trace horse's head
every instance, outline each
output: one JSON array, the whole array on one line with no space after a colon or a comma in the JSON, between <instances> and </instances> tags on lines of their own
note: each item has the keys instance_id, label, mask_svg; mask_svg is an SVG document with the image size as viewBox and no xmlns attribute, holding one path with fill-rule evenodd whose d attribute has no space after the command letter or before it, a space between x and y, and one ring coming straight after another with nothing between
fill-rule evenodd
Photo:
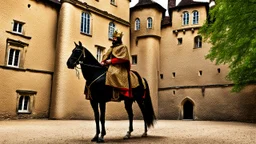
<instances>
[{"instance_id":1,"label":"horse's head","mask_svg":"<svg viewBox=\"0 0 256 144\"><path fill-rule=\"evenodd\" d=\"M75 43L75 47L72 51L72 53L69 58L67 62L67 66L69 69L73 69L77 66L75 65L78 65L80 61L82 61L85 56L84 48L83 47L81 42L79 40L79 45Z\"/></svg>"}]
</instances>

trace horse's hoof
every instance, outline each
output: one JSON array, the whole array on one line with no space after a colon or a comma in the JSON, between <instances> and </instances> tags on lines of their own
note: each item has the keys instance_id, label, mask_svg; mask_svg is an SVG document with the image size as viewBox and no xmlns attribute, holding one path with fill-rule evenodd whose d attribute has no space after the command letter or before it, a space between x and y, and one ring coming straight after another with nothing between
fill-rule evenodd
<instances>
[{"instance_id":1,"label":"horse's hoof","mask_svg":"<svg viewBox=\"0 0 256 144\"><path fill-rule=\"evenodd\" d=\"M125 135L123 138L124 140L129 139L130 139L130 136Z\"/></svg>"},{"instance_id":2,"label":"horse's hoof","mask_svg":"<svg viewBox=\"0 0 256 144\"><path fill-rule=\"evenodd\" d=\"M91 138L91 142L97 142L98 141L98 137L95 136L92 140Z\"/></svg>"},{"instance_id":3,"label":"horse's hoof","mask_svg":"<svg viewBox=\"0 0 256 144\"><path fill-rule=\"evenodd\" d=\"M141 137L147 137L147 133L143 133Z\"/></svg>"},{"instance_id":4,"label":"horse's hoof","mask_svg":"<svg viewBox=\"0 0 256 144\"><path fill-rule=\"evenodd\" d=\"M101 138L98 138L97 142L100 143L104 143L104 139L100 137Z\"/></svg>"},{"instance_id":5,"label":"horse's hoof","mask_svg":"<svg viewBox=\"0 0 256 144\"><path fill-rule=\"evenodd\" d=\"M130 134L126 134L123 138L125 140L126 139L130 139L131 135Z\"/></svg>"}]
</instances>

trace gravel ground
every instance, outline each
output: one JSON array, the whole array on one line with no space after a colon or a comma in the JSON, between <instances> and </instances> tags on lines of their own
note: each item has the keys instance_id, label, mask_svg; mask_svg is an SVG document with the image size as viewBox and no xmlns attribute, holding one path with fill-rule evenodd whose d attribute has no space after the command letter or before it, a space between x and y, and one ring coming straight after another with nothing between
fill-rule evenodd
<instances>
[{"instance_id":1,"label":"gravel ground","mask_svg":"<svg viewBox=\"0 0 256 144\"><path fill-rule=\"evenodd\" d=\"M154 128L150 128L148 132L148 137L140 137L144 130L143 127L143 121L139 120L134 120L134 130L131 139L123 140L123 137L128 129L128 120L118 121L106 121L106 126L107 134L105 137L105 142L110 144L119 143L127 144L131 143L152 144L160 143L163 144L225 144L256 144L256 124L249 123L231 122L201 121L186 121L164 120L158 120ZM95 126L94 121L80 120L12 120L8 121L0 121L0 143L3 144L71 144L83 144L90 143L91 138L95 135Z\"/></svg>"}]
</instances>

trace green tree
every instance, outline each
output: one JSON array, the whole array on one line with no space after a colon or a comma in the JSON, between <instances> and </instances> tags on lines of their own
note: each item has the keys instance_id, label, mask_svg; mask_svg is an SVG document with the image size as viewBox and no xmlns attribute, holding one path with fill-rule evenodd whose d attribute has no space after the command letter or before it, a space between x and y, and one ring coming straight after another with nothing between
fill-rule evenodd
<instances>
[{"instance_id":1,"label":"green tree","mask_svg":"<svg viewBox=\"0 0 256 144\"><path fill-rule=\"evenodd\" d=\"M232 91L238 92L242 89L247 85L256 83L256 0L216 0L216 5L212 8L210 8L208 20L204 24L199 32L204 38L204 39L212 44L212 47L206 57L206 58L216 62L216 64L226 64L230 67L230 71L227 76L227 79L232 81L234 84Z\"/></svg>"}]
</instances>

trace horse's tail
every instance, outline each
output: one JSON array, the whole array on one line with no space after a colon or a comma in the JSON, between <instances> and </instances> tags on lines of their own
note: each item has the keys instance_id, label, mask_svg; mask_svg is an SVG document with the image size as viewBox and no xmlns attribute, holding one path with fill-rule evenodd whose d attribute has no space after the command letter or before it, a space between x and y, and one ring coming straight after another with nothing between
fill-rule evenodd
<instances>
[{"instance_id":1,"label":"horse's tail","mask_svg":"<svg viewBox=\"0 0 256 144\"><path fill-rule=\"evenodd\" d=\"M144 115L144 119L146 123L147 127L151 127L151 126L153 127L156 120L156 118L153 107L150 95L150 92L148 84L145 78L143 78L145 82L146 86L145 96L144 103L145 110Z\"/></svg>"}]
</instances>

